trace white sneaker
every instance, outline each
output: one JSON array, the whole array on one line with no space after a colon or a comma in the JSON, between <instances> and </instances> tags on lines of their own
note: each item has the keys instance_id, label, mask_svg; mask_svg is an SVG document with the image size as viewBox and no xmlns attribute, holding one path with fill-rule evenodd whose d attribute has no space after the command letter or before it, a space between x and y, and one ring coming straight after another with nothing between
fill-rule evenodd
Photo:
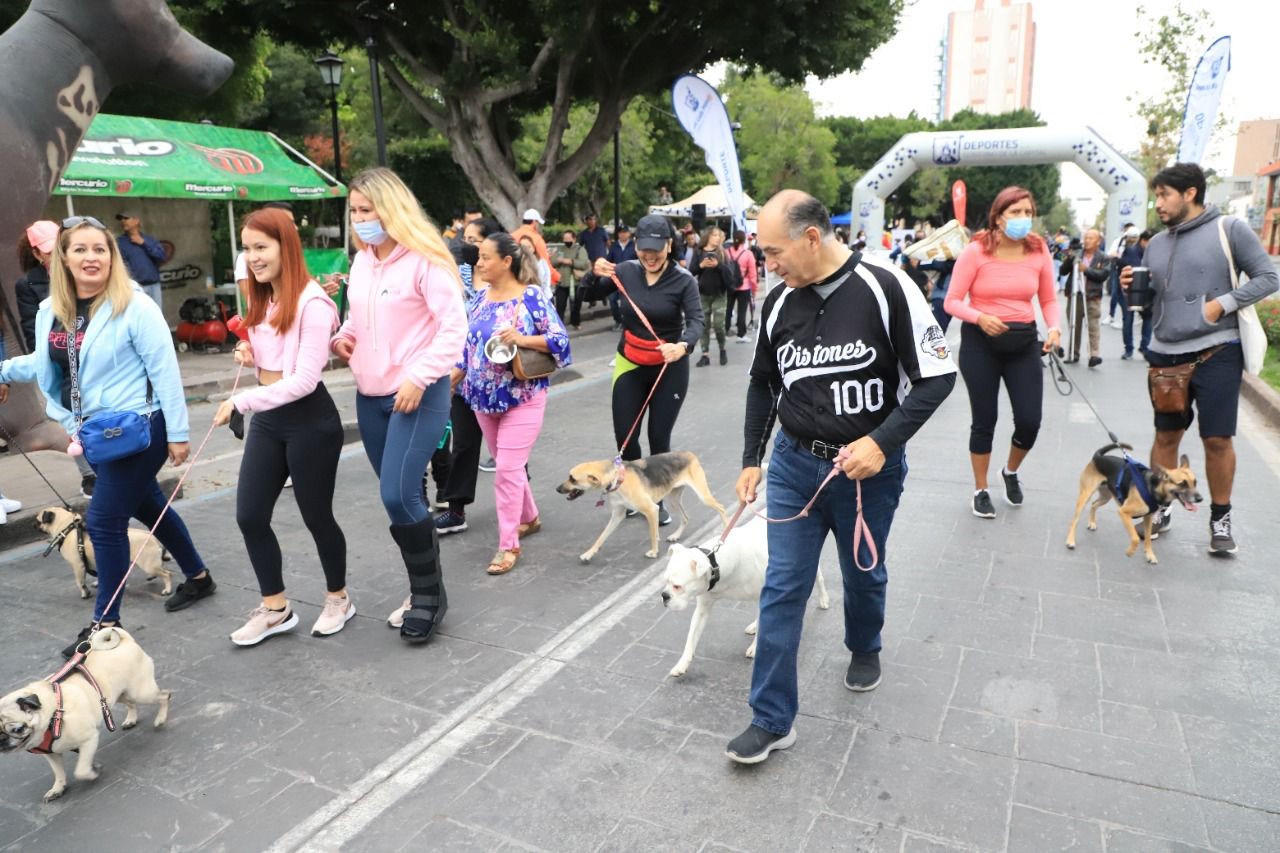
<instances>
[{"instance_id":1,"label":"white sneaker","mask_svg":"<svg viewBox=\"0 0 1280 853\"><path fill-rule=\"evenodd\" d=\"M0 507L0 525L6 524L7 520L7 513Z\"/></svg>"},{"instance_id":2,"label":"white sneaker","mask_svg":"<svg viewBox=\"0 0 1280 853\"><path fill-rule=\"evenodd\" d=\"M6 515L18 512L22 509L22 503L16 500L6 498L0 495L0 508Z\"/></svg>"},{"instance_id":3,"label":"white sneaker","mask_svg":"<svg viewBox=\"0 0 1280 853\"><path fill-rule=\"evenodd\" d=\"M321 614L313 625L311 632L313 636L329 636L341 631L347 622L356 615L356 610L349 594L340 596L332 595L326 595L324 607Z\"/></svg>"},{"instance_id":4,"label":"white sneaker","mask_svg":"<svg viewBox=\"0 0 1280 853\"><path fill-rule=\"evenodd\" d=\"M405 597L404 603L390 614L387 620L388 626L395 629L402 627L405 614L411 609L411 595Z\"/></svg>"},{"instance_id":5,"label":"white sneaker","mask_svg":"<svg viewBox=\"0 0 1280 853\"><path fill-rule=\"evenodd\" d=\"M271 610L263 604L252 611L246 624L229 636L232 642L240 646L253 646L271 636L290 630L298 624L298 617L287 604L284 611L279 612Z\"/></svg>"}]
</instances>

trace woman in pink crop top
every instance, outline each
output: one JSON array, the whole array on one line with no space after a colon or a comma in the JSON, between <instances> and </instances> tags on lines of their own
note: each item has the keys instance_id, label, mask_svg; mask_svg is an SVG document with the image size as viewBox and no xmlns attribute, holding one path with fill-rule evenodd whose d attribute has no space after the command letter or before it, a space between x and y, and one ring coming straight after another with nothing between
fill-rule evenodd
<instances>
[{"instance_id":1,"label":"woman in pink crop top","mask_svg":"<svg viewBox=\"0 0 1280 853\"><path fill-rule=\"evenodd\" d=\"M957 259L944 303L945 311L962 321L959 366L970 398L971 420L969 447L975 486L971 509L978 518L997 517L988 490L988 472L998 411L999 387L1003 380L1013 408L1014 426L1007 462L1002 471L1006 501L1014 507L1022 505L1023 495L1017 471L1036 440L1042 419L1043 381L1041 355L1056 349L1061 335L1052 260L1045 242L1031 231L1036 206L1030 192L1020 187L1007 187L997 195L990 208L987 229L978 233ZM1039 342L1033 301L1038 301L1048 329L1044 343Z\"/></svg>"},{"instance_id":2,"label":"woman in pink crop top","mask_svg":"<svg viewBox=\"0 0 1280 853\"><path fill-rule=\"evenodd\" d=\"M423 495L422 478L429 461L441 442L450 413L450 372L462 353L468 327L460 272L444 240L403 180L386 168L361 171L349 184L349 209L359 251L353 261L349 279L350 315L332 342L332 352L349 363L357 388L357 418L365 452L379 480L380 496L391 523L389 531L399 547L408 573L409 595L387 620L407 643L426 643L446 613L447 600L440 569L438 530Z\"/></svg>"},{"instance_id":3,"label":"woman in pink crop top","mask_svg":"<svg viewBox=\"0 0 1280 853\"><path fill-rule=\"evenodd\" d=\"M274 508L289 475L295 480L293 493L303 519L315 542L326 582L325 605L311 632L318 637L337 633L356 612L346 588L346 540L333 514L333 496L344 430L336 406L320 379L328 358L329 340L339 321L335 305L317 283L308 278L299 235L291 217L280 209L261 209L246 217L241 236L248 268L246 338L236 345L236 363L255 367L260 386L237 393L219 406L214 423L227 423L235 412L252 414L237 486L236 516L263 600L230 639L239 646L252 646L299 623L284 592L281 549L270 523Z\"/></svg>"}]
</instances>

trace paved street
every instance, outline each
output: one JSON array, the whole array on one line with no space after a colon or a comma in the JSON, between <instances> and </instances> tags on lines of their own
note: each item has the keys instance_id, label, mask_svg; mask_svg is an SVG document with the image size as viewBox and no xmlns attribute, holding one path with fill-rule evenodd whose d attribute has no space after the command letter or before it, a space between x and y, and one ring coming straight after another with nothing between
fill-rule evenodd
<instances>
[{"instance_id":1,"label":"paved street","mask_svg":"<svg viewBox=\"0 0 1280 853\"><path fill-rule=\"evenodd\" d=\"M508 577L488 578L483 569L496 545L491 475L482 474L468 532L442 540L451 609L439 636L427 647L407 647L382 621L405 594L404 573L360 445L348 445L339 474L338 515L349 542L351 590L360 615L332 639L308 636L324 592L312 544L287 493L275 513L290 593L303 620L298 631L246 650L226 639L259 598L234 519L235 441L223 435L191 498L177 505L220 586L216 596L183 613L165 614L156 585L131 580L122 619L156 661L160 685L175 691L169 726L105 734L97 783L70 782L65 798L43 806L49 768L35 755L7 755L0 797L0 848L29 851L293 850L410 851L1039 851L1274 850L1280 833L1280 588L1273 568L1280 524L1270 502L1280 486L1280 436L1243 411L1236 496L1238 558L1213 562L1206 556L1208 505L1200 443L1186 444L1207 499L1199 516L1176 512L1173 529L1156 543L1159 566L1124 557L1124 532L1109 507L1073 553L1063 547L1080 469L1107 437L1080 398L1045 392L1045 428L1023 471L1026 503L990 521L969 514L968 404L962 384L909 447L910 475L887 552L890 580L882 686L867 695L845 690L839 573L830 544L822 564L834 606L810 611L800 656L801 708L796 746L751 769L730 764L723 746L749 722L748 606L718 606L685 678L666 677L683 644L691 612L665 612L657 597L660 561L644 560L644 523L627 521L590 566L577 561L607 517L587 499L569 505L552 490L574 462L612 456L607 367L613 334L576 338L577 379L555 387L531 470L545 526ZM19 545L0 557L6 593L0 603L0 675L5 691L53 671L58 650L88 618L64 564ZM674 444L699 453L718 498L729 504L740 458L744 373L751 347L730 343L730 365L696 369ZM1120 361L1120 331L1107 328L1102 368L1071 372L1120 436L1144 451L1152 437L1143 363ZM714 514L690 500L694 543L719 533ZM334 374L335 396L348 417L354 392ZM214 407L192 406L193 435L201 435ZM1007 441L1011 427L1006 406L996 444Z\"/></svg>"}]
</instances>

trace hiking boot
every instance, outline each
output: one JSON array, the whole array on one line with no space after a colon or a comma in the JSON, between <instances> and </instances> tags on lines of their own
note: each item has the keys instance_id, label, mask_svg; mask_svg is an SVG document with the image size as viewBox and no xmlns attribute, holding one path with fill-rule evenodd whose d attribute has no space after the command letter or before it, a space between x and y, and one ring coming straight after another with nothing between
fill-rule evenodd
<instances>
[{"instance_id":1,"label":"hiking boot","mask_svg":"<svg viewBox=\"0 0 1280 853\"><path fill-rule=\"evenodd\" d=\"M1229 511L1217 519L1213 519L1210 523L1211 539L1209 550L1210 555L1223 555L1237 553L1238 547L1232 535L1231 513Z\"/></svg>"},{"instance_id":2,"label":"hiking boot","mask_svg":"<svg viewBox=\"0 0 1280 853\"><path fill-rule=\"evenodd\" d=\"M188 578L178 585L174 591L165 602L165 611L174 612L187 608L199 600L214 594L217 585L206 571L204 578Z\"/></svg>"},{"instance_id":3,"label":"hiking boot","mask_svg":"<svg viewBox=\"0 0 1280 853\"><path fill-rule=\"evenodd\" d=\"M728 362L726 350L722 349L719 352L719 364L724 367Z\"/></svg>"},{"instance_id":4,"label":"hiking boot","mask_svg":"<svg viewBox=\"0 0 1280 853\"><path fill-rule=\"evenodd\" d=\"M247 622L229 636L232 642L240 646L253 646L274 635L288 631L298 624L299 619L287 603L283 611L276 611L261 605L251 611Z\"/></svg>"},{"instance_id":5,"label":"hiking boot","mask_svg":"<svg viewBox=\"0 0 1280 853\"><path fill-rule=\"evenodd\" d=\"M710 365L710 358L708 354L704 351L702 355L696 363L694 367L702 367Z\"/></svg>"},{"instance_id":6,"label":"hiking boot","mask_svg":"<svg viewBox=\"0 0 1280 853\"><path fill-rule=\"evenodd\" d=\"M327 636L332 635L340 631L350 619L356 615L356 609L348 593L340 596L327 594L322 612L312 627L311 632L312 636Z\"/></svg>"},{"instance_id":7,"label":"hiking boot","mask_svg":"<svg viewBox=\"0 0 1280 853\"><path fill-rule=\"evenodd\" d=\"M1008 472L1003 469L1001 474L1004 484L1006 501L1011 506L1017 507L1023 504L1023 494L1017 472Z\"/></svg>"},{"instance_id":8,"label":"hiking boot","mask_svg":"<svg viewBox=\"0 0 1280 853\"><path fill-rule=\"evenodd\" d=\"M765 761L772 751L788 748L795 743L796 735L794 728L784 735L779 735L752 724L741 734L729 742L725 755L733 761L742 764L755 764Z\"/></svg>"},{"instance_id":9,"label":"hiking boot","mask_svg":"<svg viewBox=\"0 0 1280 853\"><path fill-rule=\"evenodd\" d=\"M881 680L881 671L878 652L874 653L853 653L844 681L846 688L855 692L867 692L876 688Z\"/></svg>"},{"instance_id":10,"label":"hiking boot","mask_svg":"<svg viewBox=\"0 0 1280 853\"><path fill-rule=\"evenodd\" d=\"M992 519L996 518L996 513L992 502L988 492L985 488L977 491L973 497L972 502L972 511L975 516L982 518Z\"/></svg>"},{"instance_id":11,"label":"hiking boot","mask_svg":"<svg viewBox=\"0 0 1280 853\"><path fill-rule=\"evenodd\" d=\"M442 535L464 532L467 529L468 525L464 514L447 510L436 515L434 521L438 533Z\"/></svg>"}]
</instances>

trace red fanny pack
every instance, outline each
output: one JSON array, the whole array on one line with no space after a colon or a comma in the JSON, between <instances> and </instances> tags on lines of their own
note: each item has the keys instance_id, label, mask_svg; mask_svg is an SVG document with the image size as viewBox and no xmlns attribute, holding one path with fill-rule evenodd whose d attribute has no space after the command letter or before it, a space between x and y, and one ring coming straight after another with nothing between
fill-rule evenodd
<instances>
[{"instance_id":1,"label":"red fanny pack","mask_svg":"<svg viewBox=\"0 0 1280 853\"><path fill-rule=\"evenodd\" d=\"M662 343L661 341L644 339L624 330L623 349L623 354L625 358L635 364L643 366L656 366L664 363L664 358L659 349Z\"/></svg>"}]
</instances>

